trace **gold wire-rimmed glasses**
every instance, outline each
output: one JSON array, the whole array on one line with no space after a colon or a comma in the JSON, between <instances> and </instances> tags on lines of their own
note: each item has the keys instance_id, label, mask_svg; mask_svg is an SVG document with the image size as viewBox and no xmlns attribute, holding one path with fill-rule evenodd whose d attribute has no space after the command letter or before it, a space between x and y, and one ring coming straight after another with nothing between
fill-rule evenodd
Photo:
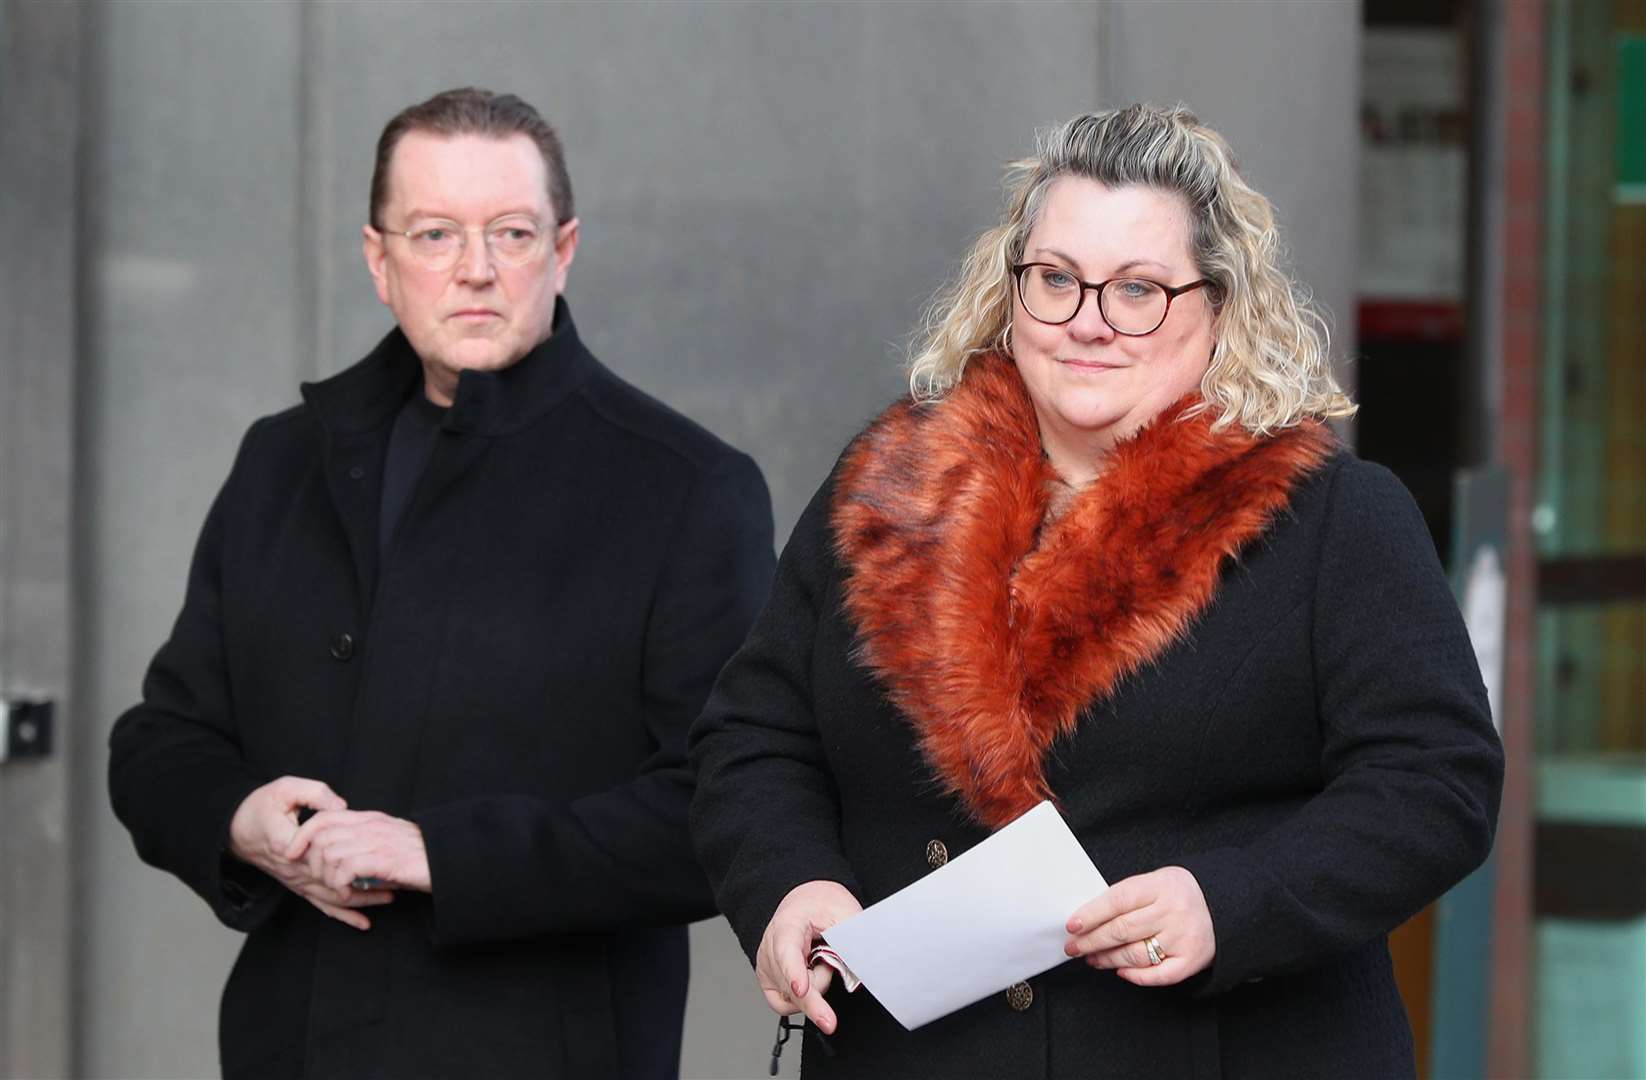
<instances>
[{"instance_id":1,"label":"gold wire-rimmed glasses","mask_svg":"<svg viewBox=\"0 0 1646 1080\"><path fill-rule=\"evenodd\" d=\"M417 218L402 230L379 229L383 236L397 236L405 239L412 258L426 269L437 271L452 269L462 257L471 233L481 234L491 259L501 265L511 267L525 266L542 255L554 230L529 214L502 215L482 226L464 226L449 219Z\"/></svg>"}]
</instances>

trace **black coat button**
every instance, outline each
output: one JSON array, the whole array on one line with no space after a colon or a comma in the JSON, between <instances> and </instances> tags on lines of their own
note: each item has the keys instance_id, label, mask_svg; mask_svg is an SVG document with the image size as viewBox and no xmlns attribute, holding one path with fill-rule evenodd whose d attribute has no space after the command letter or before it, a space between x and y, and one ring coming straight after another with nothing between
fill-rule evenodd
<instances>
[{"instance_id":1,"label":"black coat button","mask_svg":"<svg viewBox=\"0 0 1646 1080\"><path fill-rule=\"evenodd\" d=\"M331 656L340 661L347 661L352 658L355 650L355 643L351 634L345 632L336 636L331 643Z\"/></svg>"},{"instance_id":2,"label":"black coat button","mask_svg":"<svg viewBox=\"0 0 1646 1080\"><path fill-rule=\"evenodd\" d=\"M348 473L350 479L358 481L364 478L365 474L365 468L359 465L356 465L349 468Z\"/></svg>"}]
</instances>

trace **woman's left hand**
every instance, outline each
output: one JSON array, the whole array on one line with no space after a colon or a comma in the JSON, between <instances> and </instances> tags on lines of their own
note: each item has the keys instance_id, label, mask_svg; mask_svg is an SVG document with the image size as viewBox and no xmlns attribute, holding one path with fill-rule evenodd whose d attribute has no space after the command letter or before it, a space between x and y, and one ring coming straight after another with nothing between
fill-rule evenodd
<instances>
[{"instance_id":1,"label":"woman's left hand","mask_svg":"<svg viewBox=\"0 0 1646 1080\"><path fill-rule=\"evenodd\" d=\"M1140 986L1163 986L1179 983L1210 966L1215 954L1214 926L1200 886L1188 869L1174 866L1124 879L1078 909L1065 925L1072 938L1064 946L1068 956L1084 956L1088 964L1099 969L1114 969L1121 978ZM1160 962L1151 962L1147 943L1153 938Z\"/></svg>"}]
</instances>

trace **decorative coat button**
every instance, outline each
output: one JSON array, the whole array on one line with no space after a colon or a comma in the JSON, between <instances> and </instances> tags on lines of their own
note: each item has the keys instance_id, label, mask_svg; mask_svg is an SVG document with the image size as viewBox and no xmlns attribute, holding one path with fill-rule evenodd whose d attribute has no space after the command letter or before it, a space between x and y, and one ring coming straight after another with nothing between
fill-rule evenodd
<instances>
[{"instance_id":1,"label":"decorative coat button","mask_svg":"<svg viewBox=\"0 0 1646 1080\"><path fill-rule=\"evenodd\" d=\"M949 857L946 846L940 839L934 839L929 841L926 847L926 860L932 869L940 868L946 864Z\"/></svg>"},{"instance_id":2,"label":"decorative coat button","mask_svg":"<svg viewBox=\"0 0 1646 1080\"><path fill-rule=\"evenodd\" d=\"M355 650L355 642L351 635L345 632L336 636L331 643L331 656L340 661L347 661L352 658Z\"/></svg>"},{"instance_id":3,"label":"decorative coat button","mask_svg":"<svg viewBox=\"0 0 1646 1080\"><path fill-rule=\"evenodd\" d=\"M365 468L359 465L349 467L348 474L350 479L358 481L364 478L365 474Z\"/></svg>"},{"instance_id":4,"label":"decorative coat button","mask_svg":"<svg viewBox=\"0 0 1646 1080\"><path fill-rule=\"evenodd\" d=\"M1028 1010L1032 1006L1034 996L1032 988L1028 982L1018 982L1009 987L1006 992L1006 1000L1012 1010L1021 1012Z\"/></svg>"}]
</instances>

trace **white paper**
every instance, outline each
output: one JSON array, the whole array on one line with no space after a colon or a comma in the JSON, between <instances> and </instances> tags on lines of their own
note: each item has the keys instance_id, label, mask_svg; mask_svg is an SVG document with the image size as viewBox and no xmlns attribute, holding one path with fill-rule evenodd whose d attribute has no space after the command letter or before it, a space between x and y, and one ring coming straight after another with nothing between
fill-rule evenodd
<instances>
[{"instance_id":1,"label":"white paper","mask_svg":"<svg viewBox=\"0 0 1646 1080\"><path fill-rule=\"evenodd\" d=\"M1065 962L1066 922L1076 909L1106 889L1107 884L1051 802L1042 802L982 843L900 891L824 932L824 938L881 1004L909 1031Z\"/></svg>"}]
</instances>

